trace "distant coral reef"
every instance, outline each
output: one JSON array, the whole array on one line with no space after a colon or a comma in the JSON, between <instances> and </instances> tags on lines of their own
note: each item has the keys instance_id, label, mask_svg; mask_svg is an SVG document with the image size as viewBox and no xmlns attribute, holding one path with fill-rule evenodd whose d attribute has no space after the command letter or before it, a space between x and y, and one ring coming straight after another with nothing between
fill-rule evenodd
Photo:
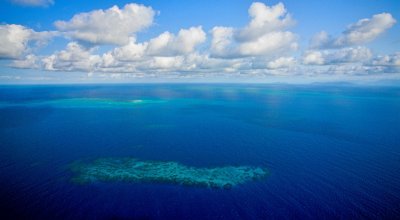
<instances>
[{"instance_id":1,"label":"distant coral reef","mask_svg":"<svg viewBox=\"0 0 400 220\"><path fill-rule=\"evenodd\" d=\"M139 182L154 182L178 184L188 186L196 186L228 189L239 184L249 181L263 178L268 174L267 170L259 167L241 166L230 166L210 168L201 168L185 166L176 162L154 161L143 161L133 158L101 158L88 163L80 162L76 162L72 164L71 168L75 175L72 180L78 183L85 183L97 181L116 181Z\"/></svg>"},{"instance_id":2,"label":"distant coral reef","mask_svg":"<svg viewBox=\"0 0 400 220\"><path fill-rule=\"evenodd\" d=\"M166 103L166 100L158 99L143 99L123 100L119 100L100 98L69 98L65 99L38 100L22 102L5 102L0 101L0 108L5 108L9 107L22 106L36 107L41 106L50 106L56 108L129 108L146 105L153 104L159 104Z\"/></svg>"}]
</instances>

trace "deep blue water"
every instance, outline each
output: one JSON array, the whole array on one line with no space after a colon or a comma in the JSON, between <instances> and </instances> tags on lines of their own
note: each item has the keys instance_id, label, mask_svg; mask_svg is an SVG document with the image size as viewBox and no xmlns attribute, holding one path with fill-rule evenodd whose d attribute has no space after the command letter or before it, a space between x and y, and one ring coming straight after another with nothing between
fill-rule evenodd
<instances>
[{"instance_id":1,"label":"deep blue water","mask_svg":"<svg viewBox=\"0 0 400 220\"><path fill-rule=\"evenodd\" d=\"M161 85L22 86L1 86L0 92L0 219L259 219L282 218L324 219L329 218L356 219L400 219L400 88L383 87L243 85L205 85L189 84L183 85L167 84ZM104 157L124 157L128 156L148 160L175 161L189 166L204 167L235 165L246 165L267 167L270 173L267 178L233 187L229 190L194 187L157 183L145 183L99 182L81 185L72 183L69 164L77 160L88 160ZM135 105L122 105L129 100L149 100ZM114 104L100 103L95 100L112 100Z\"/></svg>"}]
</instances>

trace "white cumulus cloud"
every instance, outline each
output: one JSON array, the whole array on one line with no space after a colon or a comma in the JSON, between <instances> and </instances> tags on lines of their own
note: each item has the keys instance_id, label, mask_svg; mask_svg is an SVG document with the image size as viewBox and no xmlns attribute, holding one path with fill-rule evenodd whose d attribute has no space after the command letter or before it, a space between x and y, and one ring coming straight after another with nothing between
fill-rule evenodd
<instances>
[{"instance_id":1,"label":"white cumulus cloud","mask_svg":"<svg viewBox=\"0 0 400 220\"><path fill-rule=\"evenodd\" d=\"M18 58L26 52L29 48L29 42L36 42L37 45L42 45L46 43L49 39L58 33L45 31L43 32L36 32L33 30L21 25L9 24L0 25L0 59L3 58L14 59Z\"/></svg>"},{"instance_id":2,"label":"white cumulus cloud","mask_svg":"<svg viewBox=\"0 0 400 220\"><path fill-rule=\"evenodd\" d=\"M148 44L147 53L151 55L156 55L165 56L185 54L193 52L196 46L202 43L206 40L206 35L201 26L196 27L192 27L188 29L181 29L177 36L168 32L165 32L157 37L150 40Z\"/></svg>"},{"instance_id":3,"label":"white cumulus cloud","mask_svg":"<svg viewBox=\"0 0 400 220\"><path fill-rule=\"evenodd\" d=\"M136 61L142 59L146 52L148 44L147 42L141 43L136 43L136 42L135 38L131 38L129 43L127 45L120 47L116 47L110 55L121 61Z\"/></svg>"},{"instance_id":4,"label":"white cumulus cloud","mask_svg":"<svg viewBox=\"0 0 400 220\"><path fill-rule=\"evenodd\" d=\"M303 55L303 63L311 65L329 65L339 63L351 63L364 62L368 61L372 58L372 54L371 50L365 47L358 46L360 47L351 47L339 49L319 50L306 51Z\"/></svg>"},{"instance_id":5,"label":"white cumulus cloud","mask_svg":"<svg viewBox=\"0 0 400 220\"><path fill-rule=\"evenodd\" d=\"M365 47L358 46L360 47L356 47L344 48L339 50L335 50L331 52L327 51L325 55L327 58L328 62L333 63L347 63L362 62L370 60L372 58L372 54L371 50Z\"/></svg>"},{"instance_id":6,"label":"white cumulus cloud","mask_svg":"<svg viewBox=\"0 0 400 220\"><path fill-rule=\"evenodd\" d=\"M282 3L270 6L256 1L248 8L249 22L242 27L215 26L205 32L200 25L184 28L175 33L166 31L153 38L142 40L136 35L153 24L153 19L157 12L150 7L136 4L128 4L121 8L116 6L103 10L97 10L77 14L69 20L54 22L58 31L38 32L24 26L12 24L0 24L0 58L12 59L7 65L17 68L37 68L50 71L66 71L87 72L88 77L118 78L135 77L153 78L160 77L172 78L181 77L241 77L290 76L344 75L355 75L400 72L400 53L376 56L364 44L377 38L394 25L395 19L388 13L377 14L367 19L362 19L351 25L336 38L323 31L314 37L308 50L298 52L298 35L289 29L296 23ZM69 41L63 50L37 52L38 47L57 35L65 36ZM207 31L211 35L207 42Z\"/></svg>"},{"instance_id":7,"label":"white cumulus cloud","mask_svg":"<svg viewBox=\"0 0 400 220\"><path fill-rule=\"evenodd\" d=\"M55 53L52 55L42 58L42 63L45 70L58 71L56 70L69 71L84 71L89 72L94 70L96 65L97 65L102 61L100 55L92 55L91 53L93 49L87 49L75 42L71 42L67 45L66 49Z\"/></svg>"},{"instance_id":8,"label":"white cumulus cloud","mask_svg":"<svg viewBox=\"0 0 400 220\"><path fill-rule=\"evenodd\" d=\"M251 19L248 25L240 29L235 29L231 27L222 27L218 26L213 28L211 32L212 33L211 54L216 57L223 57L227 58L253 56L276 56L298 49L297 36L293 33L286 30L289 27L295 22L287 12L283 4L279 3L271 7L259 2L255 2L250 7L248 11Z\"/></svg>"},{"instance_id":9,"label":"white cumulus cloud","mask_svg":"<svg viewBox=\"0 0 400 220\"><path fill-rule=\"evenodd\" d=\"M400 67L400 52L397 52L397 53L389 55L378 56L372 60L371 64L377 66L387 66Z\"/></svg>"},{"instance_id":10,"label":"white cumulus cloud","mask_svg":"<svg viewBox=\"0 0 400 220\"><path fill-rule=\"evenodd\" d=\"M296 61L294 57L280 57L280 58L273 60L267 63L267 68L270 69L278 69L291 67L295 65L296 65Z\"/></svg>"},{"instance_id":11,"label":"white cumulus cloud","mask_svg":"<svg viewBox=\"0 0 400 220\"><path fill-rule=\"evenodd\" d=\"M232 43L233 39L234 29L230 27L226 27L216 26L218 27L214 27L211 31L212 36L211 47L210 49L212 54L216 55L217 56L225 56L223 55L227 53L228 49L229 51L228 46Z\"/></svg>"},{"instance_id":12,"label":"white cumulus cloud","mask_svg":"<svg viewBox=\"0 0 400 220\"><path fill-rule=\"evenodd\" d=\"M274 32L265 34L253 41L248 41L243 43L239 45L238 50L241 55L248 56L254 56L271 55L284 53L288 51L292 51L297 49L298 45L296 41L296 36L292 32L287 31L283 32Z\"/></svg>"},{"instance_id":13,"label":"white cumulus cloud","mask_svg":"<svg viewBox=\"0 0 400 220\"><path fill-rule=\"evenodd\" d=\"M130 42L128 44L121 47L116 47L111 53L117 60L122 61L139 61L149 57L171 57L193 53L198 45L206 41L206 35L201 26L197 27L191 27L187 29L181 29L177 35L169 32L165 32L154 38L144 42L140 43L136 42L135 38L130 38Z\"/></svg>"},{"instance_id":14,"label":"white cumulus cloud","mask_svg":"<svg viewBox=\"0 0 400 220\"><path fill-rule=\"evenodd\" d=\"M325 63L324 57L322 53L323 52L317 51L306 51L303 56L303 63L307 65L321 65Z\"/></svg>"},{"instance_id":15,"label":"white cumulus cloud","mask_svg":"<svg viewBox=\"0 0 400 220\"><path fill-rule=\"evenodd\" d=\"M275 5L270 7L260 2L255 2L249 8L248 12L251 18L250 23L240 31L236 37L240 41L248 41L255 40L261 37L265 34L275 31L279 31L284 29L294 24L294 20L291 17L287 12L285 7L283 3L279 3Z\"/></svg>"},{"instance_id":16,"label":"white cumulus cloud","mask_svg":"<svg viewBox=\"0 0 400 220\"><path fill-rule=\"evenodd\" d=\"M12 24L10 25L0 25L0 58L16 58L26 51L28 41L29 41L33 31L32 30L20 25L16 25Z\"/></svg>"},{"instance_id":17,"label":"white cumulus cloud","mask_svg":"<svg viewBox=\"0 0 400 220\"><path fill-rule=\"evenodd\" d=\"M150 7L145 6L132 3L126 5L122 8L115 6L105 10L95 10L90 12L77 14L69 21L56 21L55 24L58 30L65 32L70 37L75 40L97 45L106 44L123 45L129 43L129 39L138 32L152 25L154 16L156 12Z\"/></svg>"}]
</instances>

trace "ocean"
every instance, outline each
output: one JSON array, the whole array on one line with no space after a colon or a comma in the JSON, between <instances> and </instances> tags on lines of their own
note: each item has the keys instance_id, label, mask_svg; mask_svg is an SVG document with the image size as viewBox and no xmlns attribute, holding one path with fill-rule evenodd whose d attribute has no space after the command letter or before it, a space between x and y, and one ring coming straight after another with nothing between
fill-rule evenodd
<instances>
[{"instance_id":1,"label":"ocean","mask_svg":"<svg viewBox=\"0 0 400 220\"><path fill-rule=\"evenodd\" d=\"M400 219L400 87L357 86L349 85L274 85L252 84L134 84L130 85L38 85L0 86L0 219L256 219ZM195 184L187 179L177 181L170 173L163 173L163 177L138 177L123 180L111 177L104 179L91 176L88 182L73 181L78 175L71 167L78 162L88 165L94 161L108 158L134 158L151 167L156 163L169 169L172 163L203 174L208 178L210 169L229 167L234 170L240 167L261 168L268 173L260 178L249 178L228 187L212 187ZM224 178L235 178L229 168Z\"/></svg>"}]
</instances>

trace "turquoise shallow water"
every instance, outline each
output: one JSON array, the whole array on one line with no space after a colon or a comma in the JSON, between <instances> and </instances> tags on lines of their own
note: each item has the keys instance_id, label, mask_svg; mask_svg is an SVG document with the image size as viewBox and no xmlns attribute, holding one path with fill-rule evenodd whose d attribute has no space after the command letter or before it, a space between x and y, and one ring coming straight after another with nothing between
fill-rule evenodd
<instances>
[{"instance_id":1,"label":"turquoise shallow water","mask_svg":"<svg viewBox=\"0 0 400 220\"><path fill-rule=\"evenodd\" d=\"M0 191L2 219L210 219L325 218L366 219L399 218L400 211L400 88L385 87L315 86L233 85L192 85L169 84L165 85L135 85L51 86L0 86ZM207 170L216 167L266 167L269 173L266 178L248 181L228 189L186 185L167 181L94 181L79 185L71 181L75 175L70 166L77 161L90 162L100 158L124 158L128 157L146 161L157 161L164 164L170 161L189 167Z\"/></svg>"}]
</instances>

